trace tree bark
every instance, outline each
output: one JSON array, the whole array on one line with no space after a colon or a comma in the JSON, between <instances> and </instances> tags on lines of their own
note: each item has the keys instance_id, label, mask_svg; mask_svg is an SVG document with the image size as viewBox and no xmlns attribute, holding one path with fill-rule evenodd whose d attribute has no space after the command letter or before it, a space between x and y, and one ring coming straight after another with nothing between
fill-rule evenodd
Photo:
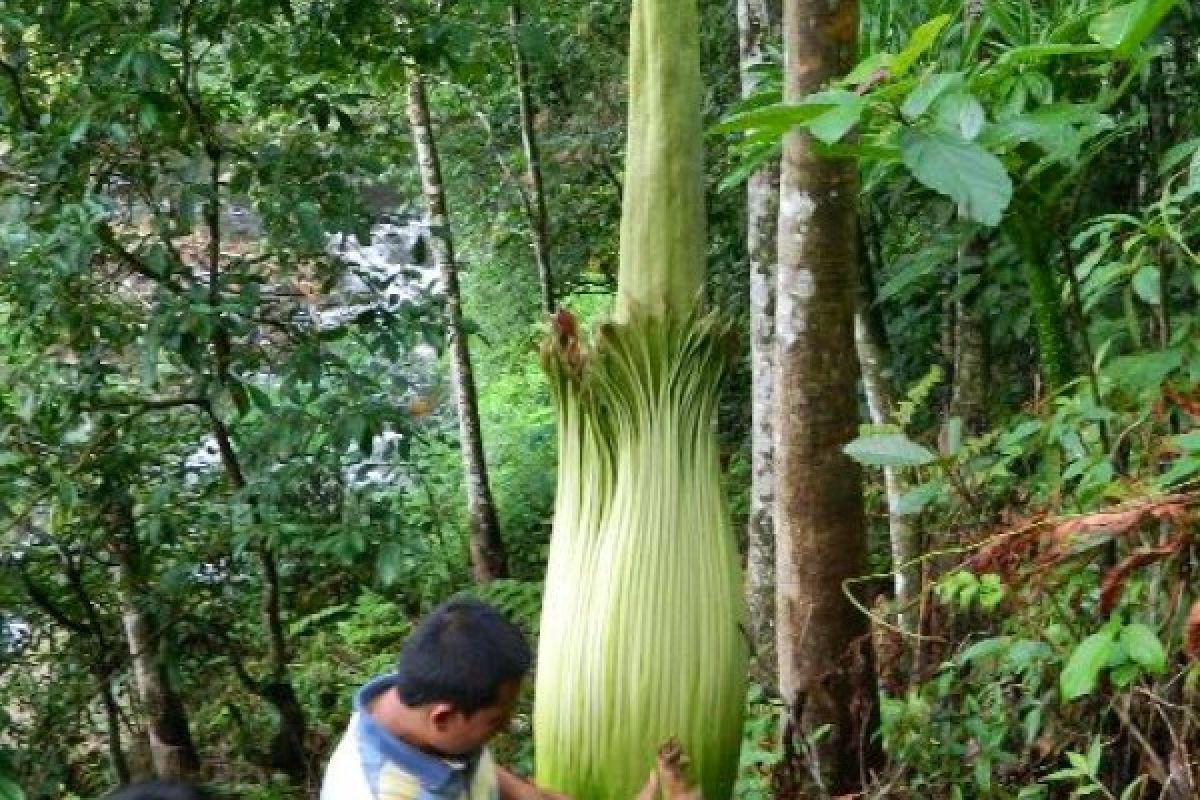
<instances>
[{"instance_id":1,"label":"tree bark","mask_svg":"<svg viewBox=\"0 0 1200 800\"><path fill-rule=\"evenodd\" d=\"M843 594L843 582L865 572L866 541L860 469L840 448L857 433L857 362L854 351L853 312L857 279L856 226L857 173L853 163L820 160L804 132L792 132L784 140L780 198L776 384L778 417L776 428L779 664L781 688L796 730L808 734L827 723L833 727L810 753L809 773L831 793L855 792L861 785L862 767L872 759L864 750L871 738L868 727L875 696L866 621ZM855 55L857 0L789 0L784 4L785 102L796 102L845 70Z\"/></svg>"},{"instance_id":2,"label":"tree bark","mask_svg":"<svg viewBox=\"0 0 1200 800\"><path fill-rule=\"evenodd\" d=\"M140 566L140 551L134 529L132 501L122 490L115 490L108 513L112 545L116 589L134 676L134 683L145 722L152 762L156 776L164 780L185 780L199 768L199 761L190 732L187 714L172 685L161 661L157 632L150 616L143 607L145 591Z\"/></svg>"},{"instance_id":3,"label":"tree bark","mask_svg":"<svg viewBox=\"0 0 1200 800\"><path fill-rule=\"evenodd\" d=\"M980 307L980 287L982 283L983 262L986 257L986 243L979 233L972 232L967 234L960 246L958 255L957 276L958 287L955 302L953 352L953 384L948 413L962 420L965 429L973 434L980 434L986 427L989 384L988 342L984 316ZM966 285L973 282L973 287Z\"/></svg>"},{"instance_id":4,"label":"tree bark","mask_svg":"<svg viewBox=\"0 0 1200 800\"><path fill-rule=\"evenodd\" d=\"M465 333L455 258L440 168L423 79L419 71L411 67L409 74L407 110L412 131L425 201L431 253L445 292L450 373L458 418L470 523L470 550L474 577L477 582L484 583L507 575L506 555L488 481L475 387L467 339Z\"/></svg>"},{"instance_id":5,"label":"tree bark","mask_svg":"<svg viewBox=\"0 0 1200 800\"><path fill-rule=\"evenodd\" d=\"M779 200L779 163L773 160L749 177L747 192L747 249L750 273L750 308L752 381L751 492L747 537L746 592L750 635L754 645L756 678L773 688L779 684L775 618L775 566L774 367L777 260L776 237ZM771 0L738 0L739 54L742 96L749 96L756 90L758 81L753 68L767 60L767 44L778 37L780 11Z\"/></svg>"},{"instance_id":6,"label":"tree bark","mask_svg":"<svg viewBox=\"0 0 1200 800\"><path fill-rule=\"evenodd\" d=\"M556 304L554 284L550 258L549 221L544 192L539 149L535 126L535 110L531 96L529 72L520 43L520 31L522 20L520 0L510 0L510 31L519 105L520 125L525 165L525 180L529 197L528 212L534 254L537 271L543 312L549 314L553 312Z\"/></svg>"},{"instance_id":7,"label":"tree bark","mask_svg":"<svg viewBox=\"0 0 1200 800\"><path fill-rule=\"evenodd\" d=\"M892 399L890 352L872 312L874 297L870 260L865 244L866 237L860 235L859 240L863 245L854 319L855 343L868 411L873 425L883 425L890 421ZM899 502L905 488L896 467L884 466L883 471L889 533L889 541L893 565L893 580L895 601L899 610L897 624L902 630L911 631L914 623L913 608L919 588L919 569L915 562L918 555L915 531L906 516L899 511Z\"/></svg>"}]
</instances>

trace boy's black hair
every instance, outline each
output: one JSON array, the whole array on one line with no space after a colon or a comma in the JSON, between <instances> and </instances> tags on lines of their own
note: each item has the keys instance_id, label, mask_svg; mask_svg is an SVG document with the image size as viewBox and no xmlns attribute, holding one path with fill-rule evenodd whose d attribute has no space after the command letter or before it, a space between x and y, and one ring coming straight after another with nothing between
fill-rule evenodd
<instances>
[{"instance_id":1,"label":"boy's black hair","mask_svg":"<svg viewBox=\"0 0 1200 800\"><path fill-rule=\"evenodd\" d=\"M208 793L196 787L180 783L156 781L147 781L128 786L118 790L106 796L103 800L209 800L212 796Z\"/></svg>"},{"instance_id":2,"label":"boy's black hair","mask_svg":"<svg viewBox=\"0 0 1200 800\"><path fill-rule=\"evenodd\" d=\"M444 603L418 624L400 649L395 686L401 699L408 706L419 706L437 702L449 703L467 715L498 702L501 686L524 678L531 664L531 650L522 632L499 612L482 602L469 599L455 599Z\"/></svg>"}]
</instances>

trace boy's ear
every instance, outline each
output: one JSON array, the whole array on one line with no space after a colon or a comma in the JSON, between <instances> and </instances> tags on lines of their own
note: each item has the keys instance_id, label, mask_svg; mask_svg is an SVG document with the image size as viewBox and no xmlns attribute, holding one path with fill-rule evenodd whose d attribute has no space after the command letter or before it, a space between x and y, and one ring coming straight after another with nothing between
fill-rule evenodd
<instances>
[{"instance_id":1,"label":"boy's ear","mask_svg":"<svg viewBox=\"0 0 1200 800\"><path fill-rule=\"evenodd\" d=\"M431 722L437 730L444 731L452 721L454 716L460 712L456 707L448 703L433 703L430 707L428 715Z\"/></svg>"}]
</instances>

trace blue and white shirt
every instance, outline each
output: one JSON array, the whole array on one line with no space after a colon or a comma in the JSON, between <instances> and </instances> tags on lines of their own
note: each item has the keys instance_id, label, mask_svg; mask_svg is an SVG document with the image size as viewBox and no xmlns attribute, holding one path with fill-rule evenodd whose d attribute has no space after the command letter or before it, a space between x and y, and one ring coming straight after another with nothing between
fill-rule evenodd
<instances>
[{"instance_id":1,"label":"blue and white shirt","mask_svg":"<svg viewBox=\"0 0 1200 800\"><path fill-rule=\"evenodd\" d=\"M395 675L385 675L372 680L358 691L354 699L354 711L347 729L334 752L326 769L320 800L498 800L499 795L493 760L486 747L475 757L461 761L450 761L426 753L406 743L385 730L367 711L373 699L394 686Z\"/></svg>"}]
</instances>

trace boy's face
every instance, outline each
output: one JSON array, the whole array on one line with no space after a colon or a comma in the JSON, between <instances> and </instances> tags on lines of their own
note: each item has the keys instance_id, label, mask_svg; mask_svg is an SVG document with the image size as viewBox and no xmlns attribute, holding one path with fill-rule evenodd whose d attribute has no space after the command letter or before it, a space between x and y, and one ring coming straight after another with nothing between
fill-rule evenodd
<instances>
[{"instance_id":1,"label":"boy's face","mask_svg":"<svg viewBox=\"0 0 1200 800\"><path fill-rule=\"evenodd\" d=\"M488 741L508 725L513 715L521 685L521 681L512 681L501 686L497 702L493 705L482 708L469 715L449 704L435 704L431 710L429 719L432 727L431 743L441 752L451 756L466 755L477 751Z\"/></svg>"}]
</instances>

